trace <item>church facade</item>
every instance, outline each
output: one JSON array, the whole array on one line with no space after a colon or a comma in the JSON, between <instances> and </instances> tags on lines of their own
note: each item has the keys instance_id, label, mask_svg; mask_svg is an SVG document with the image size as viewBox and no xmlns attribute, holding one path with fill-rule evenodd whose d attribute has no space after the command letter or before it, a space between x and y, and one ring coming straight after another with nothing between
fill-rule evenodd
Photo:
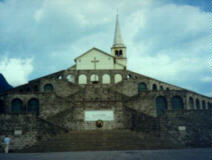
<instances>
[{"instance_id":1,"label":"church facade","mask_svg":"<svg viewBox=\"0 0 212 160\"><path fill-rule=\"evenodd\" d=\"M127 70L127 56L126 47L123 42L117 16L113 46L111 48L111 54L105 52L97 48L92 48L75 59L75 64L67 69L36 79L30 81L26 84L19 86L7 91L0 93L0 124L0 137L9 134L14 140L14 150L30 147L47 138L67 132L78 131L78 133L88 131L100 131L105 132L117 130L134 132L147 135L152 135L161 139L172 139L173 144L179 144L182 146L208 146L211 142L211 122L212 100L211 98L180 87Z\"/></svg>"}]
</instances>

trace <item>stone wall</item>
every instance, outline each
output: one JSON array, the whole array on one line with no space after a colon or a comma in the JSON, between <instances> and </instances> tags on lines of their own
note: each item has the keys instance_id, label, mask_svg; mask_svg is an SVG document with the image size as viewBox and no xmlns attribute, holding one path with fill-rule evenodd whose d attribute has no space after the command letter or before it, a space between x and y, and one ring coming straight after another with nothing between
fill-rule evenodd
<instances>
[{"instance_id":1,"label":"stone wall","mask_svg":"<svg viewBox=\"0 0 212 160\"><path fill-rule=\"evenodd\" d=\"M184 110L180 111L167 111L164 115L160 117L160 122L161 136L165 138L170 138L170 136L183 143L187 146L200 147L209 147L211 143L211 131L212 127L211 114L212 116L211 111L203 111L187 110Z\"/></svg>"},{"instance_id":2,"label":"stone wall","mask_svg":"<svg viewBox=\"0 0 212 160\"><path fill-rule=\"evenodd\" d=\"M156 91L171 90L182 90L182 88L169 84L165 82L160 81L146 76L133 72L129 71L125 71L123 74L123 81L115 86L114 87L115 90L121 93L131 97L136 95L137 93L138 95L138 84L141 83L145 83L147 88L147 91L152 91L153 89L153 85L157 86L156 87Z\"/></svg>"},{"instance_id":3,"label":"stone wall","mask_svg":"<svg viewBox=\"0 0 212 160\"><path fill-rule=\"evenodd\" d=\"M0 137L1 141L3 139L5 135L9 135L9 136L11 139L11 150L18 149L20 149L27 145L30 146L36 143L37 130L36 123L36 117L31 114L1 114L0 117L0 125L1 123L0 132Z\"/></svg>"},{"instance_id":4,"label":"stone wall","mask_svg":"<svg viewBox=\"0 0 212 160\"><path fill-rule=\"evenodd\" d=\"M117 129L122 129L126 128L127 121L125 113L127 112L125 110L121 103L115 102L117 103L107 103L107 105L101 105L100 106L98 102L88 102L83 104L81 104L78 108L77 106L71 109L69 109L55 116L49 118L48 120L54 123L63 127L65 127L71 130L98 130ZM99 129L96 125L96 121L85 121L85 111L113 111L114 113L114 120L107 121L103 121L103 127Z\"/></svg>"},{"instance_id":5,"label":"stone wall","mask_svg":"<svg viewBox=\"0 0 212 160\"><path fill-rule=\"evenodd\" d=\"M139 132L142 132L150 134L157 135L158 137L160 130L160 124L158 122L158 118L156 118L152 116L148 115L138 111L131 108L127 108L129 119L129 129Z\"/></svg>"},{"instance_id":6,"label":"stone wall","mask_svg":"<svg viewBox=\"0 0 212 160\"><path fill-rule=\"evenodd\" d=\"M197 97L198 97L200 104L200 108L198 109L199 111L204 110L210 111L212 108L209 107L210 104L211 106L212 100L209 98L208 98L195 94L191 94L191 93L184 90L174 90L170 91L165 90L161 91L146 91L136 95L128 99L126 103L127 106L134 109L147 115L156 117L158 116L156 110L156 98L160 96L164 97L167 103L167 110L173 110L172 103L172 98L176 96L180 97L182 99L183 105L183 110L193 110L197 110L195 102L194 104L194 108L192 109L190 108L188 100L191 96L193 96L195 101ZM203 109L202 104L203 101L205 101L205 109Z\"/></svg>"},{"instance_id":7,"label":"stone wall","mask_svg":"<svg viewBox=\"0 0 212 160\"><path fill-rule=\"evenodd\" d=\"M108 70L93 70L88 71L84 70L80 71L66 70L35 80L31 81L27 84L16 88L0 95L0 99L7 114L0 114L0 139L6 134L11 135L15 148L22 148L27 145L33 145L38 140L47 139L53 135L59 134L68 131L64 128L71 130L103 130L126 129L130 129L144 132L153 133L161 131L161 137L165 138L173 137L178 141L190 146L201 146L208 145L210 138L209 132L211 128L210 109L209 109L212 102L211 98L153 79L133 72L117 70L116 71ZM110 121L105 121L102 128L96 128L96 121L85 121L85 111L98 111L108 110L114 112L114 120ZM156 111L156 98L159 96L165 97L167 104L167 109L165 114L159 117ZM28 102L35 97L39 102L39 113L38 117L27 113ZM23 113L17 114L11 114L11 102L16 98L20 99L23 103L24 108ZM182 99L183 105L182 110L172 110L172 98L177 95ZM86 75L88 80L86 85L78 85L78 76L82 74ZM198 111L196 107L191 108L188 100L192 97L194 102L198 99L201 103ZM111 84L101 84L104 73L111 76ZM142 82L147 85L147 90L138 93L138 84ZM94 85L90 78L92 74L99 74L99 82ZM53 85L53 91L45 92L43 87L47 84ZM114 77L119 73L122 77L122 82L115 83ZM67 77L71 74L75 76L74 83L68 82ZM14 135L15 130L20 132L21 129L22 133L20 136ZM153 84L157 85L157 90L153 91L152 88ZM203 110L203 101L207 105Z\"/></svg>"},{"instance_id":8,"label":"stone wall","mask_svg":"<svg viewBox=\"0 0 212 160\"><path fill-rule=\"evenodd\" d=\"M192 109L189 105L189 98L193 98L193 101L199 100L200 104L200 109L204 108L202 107L204 102L207 110L210 103L212 107L212 100L208 97L200 95L160 81L129 71L117 70L116 71L110 70L83 70L81 71L67 70L52 74L36 80L31 81L27 84L15 88L0 96L1 101L3 100L4 105L2 110L9 112L11 111L11 104L12 100L16 98L20 99L23 103L25 110L27 110L27 106L30 99L35 98L39 100L40 117L45 119L50 116L53 116L73 106L74 101L81 99L85 101L85 96L89 100L89 98L95 98L90 100L95 100L99 99L109 101L113 101L116 99L113 94L118 95L117 93L111 92L113 91L117 92L122 95L124 101L129 98L138 102L133 102L133 105L138 108L140 107L142 103L144 113L149 112L149 106L154 106L155 101L154 96L151 100L151 95L149 96L147 95L151 92L158 96L165 96L167 99L169 108L171 105L171 96L180 96L183 100L184 106L186 106L186 109ZM85 74L88 78L88 84L84 85L73 84L67 80L67 76L71 74L75 77L75 82L78 82L77 76L81 74ZM138 83L144 82L147 86L147 91L141 94L145 96L142 97L144 103L139 99L135 99L134 97L138 96ZM105 74L111 75L111 84L101 84L102 79L101 78ZM93 74L96 74L100 76L100 82L96 84L92 84L89 77ZM43 88L47 84L51 84L54 89L52 92L45 92ZM116 74L122 75L122 81L114 85L114 78ZM152 91L152 85L154 84L158 86L156 91ZM163 86L163 91L158 87ZM156 115L152 111L151 115ZM165 90L168 86L169 90ZM195 104L193 109L196 109ZM102 87L105 90L101 90Z\"/></svg>"},{"instance_id":9,"label":"stone wall","mask_svg":"<svg viewBox=\"0 0 212 160\"><path fill-rule=\"evenodd\" d=\"M34 145L36 142L42 139L47 139L53 135L59 134L63 133L67 131L66 129L59 127L46 121L41 119L37 119L35 115L28 113L24 113L26 114L1 114L0 117L0 125L1 123L0 132L0 140L2 141L5 135L8 135L11 139L11 148L10 146L11 151L16 150L17 150ZM1 147L0 146L2 152L2 145Z\"/></svg>"}]
</instances>

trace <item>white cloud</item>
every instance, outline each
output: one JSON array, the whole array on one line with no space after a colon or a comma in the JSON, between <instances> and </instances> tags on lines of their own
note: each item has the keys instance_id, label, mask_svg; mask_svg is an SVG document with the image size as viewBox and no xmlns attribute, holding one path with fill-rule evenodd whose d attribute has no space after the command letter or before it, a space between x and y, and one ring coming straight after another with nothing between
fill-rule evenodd
<instances>
[{"instance_id":1,"label":"white cloud","mask_svg":"<svg viewBox=\"0 0 212 160\"><path fill-rule=\"evenodd\" d=\"M112 15L109 13L114 12L114 7L110 7L110 4L106 2L97 0L92 0L88 2L83 1L81 0L77 1L73 1L61 0L60 1L56 0L45 0L42 4L40 8L35 13L35 17L40 17L41 12L43 16L44 14L46 19L47 18L53 14L54 15L59 16L63 15L65 17L69 17L69 19L78 23L78 25L85 26L90 25L94 25L102 23L106 23L110 21ZM108 16L103 16L106 15Z\"/></svg>"},{"instance_id":2,"label":"white cloud","mask_svg":"<svg viewBox=\"0 0 212 160\"><path fill-rule=\"evenodd\" d=\"M73 1L75 0L44 0L32 1L24 0L20 2L16 0L12 0L0 5L0 45L1 43L0 53L8 52L12 53L16 52L15 58L33 56L36 63L33 74L36 75L29 77L32 79L38 76L43 75L67 68L73 64L73 59L94 46L110 53L110 48L112 44L115 22L116 9L119 10L120 25L124 41L127 47L128 64L128 68L133 71L175 84L181 81L185 87L189 86L191 80L200 85L195 87L203 93L210 92L205 90L201 86L203 82L198 75L205 75L210 71L208 59L209 55L211 38L210 22L211 16L208 12L204 12L197 7L186 5L177 5L156 0L145 0L133 2L129 0L109 0L105 1L91 0L88 3L83 0Z\"/></svg>"},{"instance_id":3,"label":"white cloud","mask_svg":"<svg viewBox=\"0 0 212 160\"><path fill-rule=\"evenodd\" d=\"M131 13L125 21L124 26L125 40L128 44L128 66L131 70L161 79L161 80L174 82L179 81L189 81L189 75L195 73L201 73L208 69L208 61L210 46L210 34L209 21L210 15L192 6L185 6L175 5L164 5L153 8L150 6L144 10L139 10ZM195 79L199 79L197 76Z\"/></svg>"},{"instance_id":4,"label":"white cloud","mask_svg":"<svg viewBox=\"0 0 212 160\"><path fill-rule=\"evenodd\" d=\"M205 77L204 77L200 80L203 82L211 82L212 81L212 77L210 76L211 77L207 76Z\"/></svg>"},{"instance_id":5,"label":"white cloud","mask_svg":"<svg viewBox=\"0 0 212 160\"><path fill-rule=\"evenodd\" d=\"M10 85L15 86L23 84L28 82L28 78L30 74L31 74L33 70L32 59L27 59L9 58L3 58L0 62L0 73L2 73Z\"/></svg>"},{"instance_id":6,"label":"white cloud","mask_svg":"<svg viewBox=\"0 0 212 160\"><path fill-rule=\"evenodd\" d=\"M34 15L35 20L38 22L40 21L43 16L43 11L41 10L37 10Z\"/></svg>"}]
</instances>

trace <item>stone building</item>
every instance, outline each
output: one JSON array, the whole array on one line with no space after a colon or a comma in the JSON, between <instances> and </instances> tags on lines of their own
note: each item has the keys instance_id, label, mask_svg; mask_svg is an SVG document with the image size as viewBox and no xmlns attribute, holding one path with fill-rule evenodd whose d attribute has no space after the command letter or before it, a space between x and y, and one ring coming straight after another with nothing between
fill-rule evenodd
<instances>
[{"instance_id":1,"label":"stone building","mask_svg":"<svg viewBox=\"0 0 212 160\"><path fill-rule=\"evenodd\" d=\"M2 138L5 134L9 134L12 138L12 150L26 149L25 151L91 150L118 149L164 148L172 148L192 146L208 146L211 142L211 121L212 99L208 97L183 88L127 70L127 56L126 47L122 40L118 19L117 16L113 46L111 48L111 54L105 52L94 47L75 59L75 65L61 71L36 79L32 80L25 84L4 92L0 94L0 137ZM59 147L57 139L59 139L63 146L66 144L66 147ZM48 145L42 150L42 146ZM67 145L71 143L71 147Z\"/></svg>"}]
</instances>

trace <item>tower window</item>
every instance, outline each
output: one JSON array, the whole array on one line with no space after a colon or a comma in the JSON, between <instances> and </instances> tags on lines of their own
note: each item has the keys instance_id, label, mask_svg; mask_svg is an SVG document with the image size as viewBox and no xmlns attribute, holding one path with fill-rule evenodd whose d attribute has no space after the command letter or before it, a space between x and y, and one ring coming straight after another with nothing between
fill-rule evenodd
<instances>
[{"instance_id":1,"label":"tower window","mask_svg":"<svg viewBox=\"0 0 212 160\"><path fill-rule=\"evenodd\" d=\"M115 55L118 56L119 56L119 51L117 50L115 50Z\"/></svg>"},{"instance_id":2,"label":"tower window","mask_svg":"<svg viewBox=\"0 0 212 160\"><path fill-rule=\"evenodd\" d=\"M115 55L118 56L122 56L123 54L122 50L115 50Z\"/></svg>"},{"instance_id":3,"label":"tower window","mask_svg":"<svg viewBox=\"0 0 212 160\"><path fill-rule=\"evenodd\" d=\"M119 50L119 56L122 56L122 50Z\"/></svg>"}]
</instances>

